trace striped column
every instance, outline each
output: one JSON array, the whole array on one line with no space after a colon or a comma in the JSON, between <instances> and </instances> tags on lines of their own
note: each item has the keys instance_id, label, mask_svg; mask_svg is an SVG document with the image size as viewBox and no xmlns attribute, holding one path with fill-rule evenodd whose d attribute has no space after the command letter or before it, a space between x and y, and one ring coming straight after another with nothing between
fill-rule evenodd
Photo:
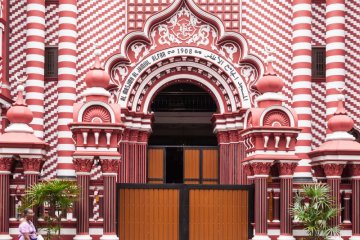
<instances>
[{"instance_id":1,"label":"striped column","mask_svg":"<svg viewBox=\"0 0 360 240\"><path fill-rule=\"evenodd\" d=\"M345 0L327 0L326 3L326 109L327 107L326 113L327 119L336 111L337 107L337 103L341 93L338 89L343 89L345 86Z\"/></svg>"},{"instance_id":2,"label":"striped column","mask_svg":"<svg viewBox=\"0 0 360 240\"><path fill-rule=\"evenodd\" d=\"M89 214L90 209L89 192L90 172L93 165L93 159L86 159L74 158L73 163L76 170L76 175L77 183L80 189L79 200L76 205L76 209L77 229L76 236L73 238L76 240L90 240L91 238L89 234L89 222L90 212Z\"/></svg>"},{"instance_id":3,"label":"striped column","mask_svg":"<svg viewBox=\"0 0 360 240\"><path fill-rule=\"evenodd\" d=\"M353 176L352 183L352 233L353 237L349 239L355 239L355 236L357 237L356 239L360 239L360 176ZM359 168L360 170L360 165Z\"/></svg>"},{"instance_id":4,"label":"striped column","mask_svg":"<svg viewBox=\"0 0 360 240\"><path fill-rule=\"evenodd\" d=\"M218 132L217 137L218 138L219 150L220 174L219 179L220 177L220 184L228 184L230 176L229 175L229 144L229 136L227 132L221 131L222 132Z\"/></svg>"},{"instance_id":5,"label":"striped column","mask_svg":"<svg viewBox=\"0 0 360 240\"><path fill-rule=\"evenodd\" d=\"M12 238L9 234L9 220L10 214L9 210L10 202L10 176L11 172L10 172L13 161L11 158L0 158L0 186L2 186L2 188L0 192L0 238L8 240L12 239Z\"/></svg>"},{"instance_id":6,"label":"striped column","mask_svg":"<svg viewBox=\"0 0 360 240\"><path fill-rule=\"evenodd\" d=\"M38 137L42 139L44 136L43 126L44 108L44 55L45 47L44 43L45 37L45 0L27 0L27 13L26 36L26 70L27 78L25 92L26 90L26 101L28 106L32 112L34 117L31 123L31 126L34 130L34 134Z\"/></svg>"},{"instance_id":7,"label":"striped column","mask_svg":"<svg viewBox=\"0 0 360 240\"><path fill-rule=\"evenodd\" d=\"M120 161L115 159L101 159L101 164L103 173L104 183L104 226L103 239L112 240L117 240L118 238L116 235L116 211L113 210L116 209L116 179L119 165Z\"/></svg>"},{"instance_id":8,"label":"striped column","mask_svg":"<svg viewBox=\"0 0 360 240\"><path fill-rule=\"evenodd\" d=\"M341 207L340 194L340 189L341 177L343 170L345 166L344 164L334 164L330 163L328 164L324 164L323 167L327 180L327 184L328 184L331 190L331 195L335 205L339 208ZM330 220L332 226L334 226L340 224L340 213L338 213L334 218Z\"/></svg>"},{"instance_id":9,"label":"striped column","mask_svg":"<svg viewBox=\"0 0 360 240\"><path fill-rule=\"evenodd\" d=\"M72 165L72 159L71 155L74 150L74 144L72 138L72 134L68 127L68 123L72 122L73 114L73 105L76 99L76 66L77 54L76 50L77 32L77 13L76 0L59 0L59 28L58 73L58 150L58 164L57 166L58 176L74 176L74 171Z\"/></svg>"},{"instance_id":10,"label":"striped column","mask_svg":"<svg viewBox=\"0 0 360 240\"><path fill-rule=\"evenodd\" d=\"M311 99L312 101L311 92L311 42L312 38L311 27L311 0L293 0L293 20L292 24L293 32L293 42L292 46L293 56L293 61L292 65L293 69L293 105L292 105L298 116L298 126L302 128L302 132L298 135L296 148L296 152L300 159L301 159L294 175L300 181L305 181L311 179L311 171L310 160L307 153L311 151Z\"/></svg>"},{"instance_id":11,"label":"striped column","mask_svg":"<svg viewBox=\"0 0 360 240\"><path fill-rule=\"evenodd\" d=\"M257 162L251 163L251 167L253 171L254 175L255 193L255 235L253 239L258 239L267 240L265 239L271 240L267 235L268 224L267 222L268 212L267 189L267 181L272 163L273 162L268 162L262 161L264 162Z\"/></svg>"},{"instance_id":12,"label":"striped column","mask_svg":"<svg viewBox=\"0 0 360 240\"><path fill-rule=\"evenodd\" d=\"M129 183L129 171L130 173L129 164L129 145L130 131L129 129L125 129L124 131L122 140L120 144L120 153L122 157L121 166L119 170L119 177L118 181L122 183Z\"/></svg>"}]
</instances>

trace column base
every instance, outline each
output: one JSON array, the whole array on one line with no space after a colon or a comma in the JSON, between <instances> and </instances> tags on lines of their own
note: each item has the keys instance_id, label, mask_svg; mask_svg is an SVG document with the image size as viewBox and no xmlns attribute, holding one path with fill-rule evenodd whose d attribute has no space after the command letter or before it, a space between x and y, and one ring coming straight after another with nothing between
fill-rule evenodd
<instances>
[{"instance_id":1,"label":"column base","mask_svg":"<svg viewBox=\"0 0 360 240\"><path fill-rule=\"evenodd\" d=\"M351 240L360 240L360 235L355 235L353 236L352 236L348 239Z\"/></svg>"},{"instance_id":2,"label":"column base","mask_svg":"<svg viewBox=\"0 0 360 240\"><path fill-rule=\"evenodd\" d=\"M92 237L89 235L77 235L72 239L75 240L92 240Z\"/></svg>"},{"instance_id":3,"label":"column base","mask_svg":"<svg viewBox=\"0 0 360 240\"><path fill-rule=\"evenodd\" d=\"M276 239L281 240L295 240L295 238L293 236L289 235L281 235Z\"/></svg>"},{"instance_id":4,"label":"column base","mask_svg":"<svg viewBox=\"0 0 360 240\"><path fill-rule=\"evenodd\" d=\"M251 239L254 240L271 240L269 236L267 235L256 235Z\"/></svg>"},{"instance_id":5,"label":"column base","mask_svg":"<svg viewBox=\"0 0 360 240\"><path fill-rule=\"evenodd\" d=\"M116 235L102 235L100 238L100 240L119 240L118 236Z\"/></svg>"},{"instance_id":6,"label":"column base","mask_svg":"<svg viewBox=\"0 0 360 240\"><path fill-rule=\"evenodd\" d=\"M13 239L10 235L6 234L0 234L0 240L12 240Z\"/></svg>"}]
</instances>

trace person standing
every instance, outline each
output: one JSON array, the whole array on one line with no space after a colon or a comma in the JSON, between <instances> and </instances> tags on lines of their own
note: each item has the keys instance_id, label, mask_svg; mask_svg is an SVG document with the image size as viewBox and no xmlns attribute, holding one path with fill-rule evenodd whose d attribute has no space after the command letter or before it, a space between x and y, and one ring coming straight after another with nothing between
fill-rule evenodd
<instances>
[{"instance_id":1,"label":"person standing","mask_svg":"<svg viewBox=\"0 0 360 240\"><path fill-rule=\"evenodd\" d=\"M25 209L23 213L24 217L20 222L19 229L19 240L38 240L38 238L35 226L31 220L33 219L34 215L34 213L32 209Z\"/></svg>"}]
</instances>

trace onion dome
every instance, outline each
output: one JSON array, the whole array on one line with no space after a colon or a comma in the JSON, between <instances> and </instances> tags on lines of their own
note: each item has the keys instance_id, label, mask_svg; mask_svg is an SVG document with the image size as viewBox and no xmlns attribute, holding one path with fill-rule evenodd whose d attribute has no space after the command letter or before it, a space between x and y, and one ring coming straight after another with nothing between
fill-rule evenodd
<instances>
[{"instance_id":1,"label":"onion dome","mask_svg":"<svg viewBox=\"0 0 360 240\"><path fill-rule=\"evenodd\" d=\"M255 86L258 91L263 94L269 92L280 92L282 89L284 85L283 81L277 76L272 66L273 58L274 57L270 56L266 59L266 71L263 76L263 77L258 80Z\"/></svg>"},{"instance_id":2,"label":"onion dome","mask_svg":"<svg viewBox=\"0 0 360 240\"><path fill-rule=\"evenodd\" d=\"M343 103L344 98L342 97L341 97L338 102L338 106L336 111L332 117L328 120L328 128L333 132L346 132L350 131L353 127L354 126L354 122L346 113L344 106L344 101Z\"/></svg>"},{"instance_id":3,"label":"onion dome","mask_svg":"<svg viewBox=\"0 0 360 240\"><path fill-rule=\"evenodd\" d=\"M85 81L87 85L87 87L92 88L92 87L107 88L109 84L110 80L110 76L109 75L104 69L101 65L100 58L101 51L97 48L95 51L95 62L93 66L87 73L85 77Z\"/></svg>"},{"instance_id":4,"label":"onion dome","mask_svg":"<svg viewBox=\"0 0 360 240\"><path fill-rule=\"evenodd\" d=\"M18 93L17 94L17 99L16 101L9 110L8 110L6 115L8 119L12 124L19 123L24 124L28 124L32 121L33 117L33 115L29 108L27 106L23 97L24 86L20 85L17 88Z\"/></svg>"}]
</instances>

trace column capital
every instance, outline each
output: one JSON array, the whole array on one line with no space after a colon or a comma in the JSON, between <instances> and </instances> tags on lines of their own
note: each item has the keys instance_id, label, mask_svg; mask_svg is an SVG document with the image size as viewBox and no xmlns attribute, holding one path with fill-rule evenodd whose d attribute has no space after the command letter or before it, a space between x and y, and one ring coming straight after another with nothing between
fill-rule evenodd
<instances>
[{"instance_id":1,"label":"column capital","mask_svg":"<svg viewBox=\"0 0 360 240\"><path fill-rule=\"evenodd\" d=\"M217 136L219 144L226 143L230 142L229 141L229 135L227 131L219 131L217 134Z\"/></svg>"},{"instance_id":2,"label":"column capital","mask_svg":"<svg viewBox=\"0 0 360 240\"><path fill-rule=\"evenodd\" d=\"M325 163L327 164L323 164L322 166L324 170L324 172L327 178L341 177L344 167L345 169L345 164L329 163Z\"/></svg>"},{"instance_id":3,"label":"column capital","mask_svg":"<svg viewBox=\"0 0 360 240\"><path fill-rule=\"evenodd\" d=\"M253 170L250 164L244 164L243 167L243 169L245 173L247 176L248 177L253 176Z\"/></svg>"},{"instance_id":4,"label":"column capital","mask_svg":"<svg viewBox=\"0 0 360 240\"><path fill-rule=\"evenodd\" d=\"M271 161L266 161L268 162L262 161L264 162L254 162L250 163L255 177L258 175L259 176L264 176L264 177L269 175L271 166L272 166L273 162Z\"/></svg>"},{"instance_id":5,"label":"column capital","mask_svg":"<svg viewBox=\"0 0 360 240\"><path fill-rule=\"evenodd\" d=\"M353 164L351 165L350 166L350 172L352 177L355 177L360 178L360 164Z\"/></svg>"},{"instance_id":6,"label":"column capital","mask_svg":"<svg viewBox=\"0 0 360 240\"><path fill-rule=\"evenodd\" d=\"M4 157L6 158L0 157L0 172L6 172L10 173L13 162L13 159L12 158Z\"/></svg>"},{"instance_id":7,"label":"column capital","mask_svg":"<svg viewBox=\"0 0 360 240\"><path fill-rule=\"evenodd\" d=\"M292 176L294 173L296 166L297 168L298 163L296 162L280 162L278 163L279 175L281 177L292 177Z\"/></svg>"},{"instance_id":8,"label":"column capital","mask_svg":"<svg viewBox=\"0 0 360 240\"><path fill-rule=\"evenodd\" d=\"M43 163L44 163L44 159L42 158L22 158L21 161L23 165L24 170L24 174L31 174L40 173Z\"/></svg>"},{"instance_id":9,"label":"column capital","mask_svg":"<svg viewBox=\"0 0 360 240\"><path fill-rule=\"evenodd\" d=\"M85 173L90 173L91 169L93 165L94 160L93 159L79 158L74 158L73 161L74 166L76 173L80 173L84 172Z\"/></svg>"},{"instance_id":10,"label":"column capital","mask_svg":"<svg viewBox=\"0 0 360 240\"><path fill-rule=\"evenodd\" d=\"M101 168L103 173L117 173L119 168L120 160L114 159L102 159L100 160L101 164Z\"/></svg>"}]
</instances>

